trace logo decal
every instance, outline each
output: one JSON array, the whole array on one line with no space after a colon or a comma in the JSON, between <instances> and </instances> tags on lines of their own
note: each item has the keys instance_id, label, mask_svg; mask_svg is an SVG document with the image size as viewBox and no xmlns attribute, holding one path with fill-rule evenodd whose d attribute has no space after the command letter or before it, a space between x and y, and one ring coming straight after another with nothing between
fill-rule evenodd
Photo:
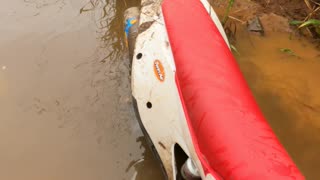
<instances>
[{"instance_id":1,"label":"logo decal","mask_svg":"<svg viewBox=\"0 0 320 180\"><path fill-rule=\"evenodd\" d=\"M124 29L125 33L125 41L127 48L128 46L128 40L129 32L131 27L138 22L136 18L131 18L127 20L126 19L125 26L125 31Z\"/></svg>"},{"instance_id":2,"label":"logo decal","mask_svg":"<svg viewBox=\"0 0 320 180\"><path fill-rule=\"evenodd\" d=\"M164 82L165 78L165 73L164 68L161 62L162 61L156 60L155 60L153 65L154 67L154 72L157 78L160 82Z\"/></svg>"}]
</instances>

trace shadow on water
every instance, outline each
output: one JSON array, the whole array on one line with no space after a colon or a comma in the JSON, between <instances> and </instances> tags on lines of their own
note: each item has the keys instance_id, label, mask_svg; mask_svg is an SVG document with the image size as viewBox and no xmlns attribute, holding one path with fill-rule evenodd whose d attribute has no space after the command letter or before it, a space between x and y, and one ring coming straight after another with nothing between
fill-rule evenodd
<instances>
[{"instance_id":1,"label":"shadow on water","mask_svg":"<svg viewBox=\"0 0 320 180\"><path fill-rule=\"evenodd\" d=\"M100 58L98 64L107 64L104 75L110 77L114 71L119 71L119 61L126 61L122 63L127 67L124 69L129 70L128 62L129 62L127 49L125 45L124 26L123 27L124 17L123 17L125 9L135 6L140 6L140 0L91 0L80 9L80 14L93 12L95 19L101 44L102 49L106 49L108 52L101 60ZM160 180L164 179L159 163L154 156L145 138L142 136L136 139L136 141L144 151L141 158L136 160L131 161L126 169L126 173L129 173L130 171L134 171L131 180ZM134 115L133 117L137 124L138 122Z\"/></svg>"},{"instance_id":2,"label":"shadow on water","mask_svg":"<svg viewBox=\"0 0 320 180\"><path fill-rule=\"evenodd\" d=\"M145 152L143 154L143 158L136 161L132 161L128 166L126 171L128 171L133 168L134 168L136 172L134 174L132 178L132 180L148 180L153 179L158 180L162 180L164 179L164 175L163 175L159 165L146 140L145 137L141 136L142 137L137 138L137 142L141 144L142 145L140 146L145 148Z\"/></svg>"}]
</instances>

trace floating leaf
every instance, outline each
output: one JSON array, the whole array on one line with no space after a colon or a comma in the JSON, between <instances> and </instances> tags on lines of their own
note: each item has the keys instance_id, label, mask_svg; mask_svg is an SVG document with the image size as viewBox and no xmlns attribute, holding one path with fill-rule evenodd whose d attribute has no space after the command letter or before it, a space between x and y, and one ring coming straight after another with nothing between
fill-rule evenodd
<instances>
[{"instance_id":1,"label":"floating leaf","mask_svg":"<svg viewBox=\"0 0 320 180\"><path fill-rule=\"evenodd\" d=\"M295 55L294 51L288 48L281 48L280 51L287 54L294 55Z\"/></svg>"}]
</instances>

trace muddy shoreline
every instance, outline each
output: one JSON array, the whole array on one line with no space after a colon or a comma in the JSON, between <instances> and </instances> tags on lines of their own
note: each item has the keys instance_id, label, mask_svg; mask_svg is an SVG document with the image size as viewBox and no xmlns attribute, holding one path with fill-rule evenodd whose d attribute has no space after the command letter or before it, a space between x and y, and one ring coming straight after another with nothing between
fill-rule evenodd
<instances>
[{"instance_id":1,"label":"muddy shoreline","mask_svg":"<svg viewBox=\"0 0 320 180\"><path fill-rule=\"evenodd\" d=\"M299 29L297 25L290 25L291 22L296 21L306 22L309 19L320 19L320 7L317 1L309 1L314 3L309 3L309 6L307 6L306 1L298 0L291 1L287 0L282 0L278 1L274 0L259 0L249 1L243 0L241 1L235 1L232 9L229 15L229 21L227 26L234 23L238 25L244 25L258 16L261 20L262 24L266 31L271 31L291 33L294 37L308 37L310 41L314 42L320 48L320 34L317 33L317 29L313 26L308 26L307 28L303 28ZM223 2L210 0L209 1L215 9L221 16L219 17L223 18L225 12L227 7L227 2Z\"/></svg>"},{"instance_id":2,"label":"muddy shoreline","mask_svg":"<svg viewBox=\"0 0 320 180\"><path fill-rule=\"evenodd\" d=\"M275 14L289 18L291 20L302 20L306 18L311 12L312 14L312 10L308 8L307 4L302 0L253 0L257 3L261 5L260 11L266 13L275 13ZM314 13L314 18L320 19L320 13ZM316 0L313 2L320 3L320 1ZM312 5L312 1L310 1L311 7Z\"/></svg>"}]
</instances>

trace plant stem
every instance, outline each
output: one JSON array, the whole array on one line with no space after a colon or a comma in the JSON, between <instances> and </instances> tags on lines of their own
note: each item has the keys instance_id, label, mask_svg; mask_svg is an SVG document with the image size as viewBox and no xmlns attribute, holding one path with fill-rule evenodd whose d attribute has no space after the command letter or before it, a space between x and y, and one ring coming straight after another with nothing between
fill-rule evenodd
<instances>
[{"instance_id":1,"label":"plant stem","mask_svg":"<svg viewBox=\"0 0 320 180\"><path fill-rule=\"evenodd\" d=\"M235 0L229 0L228 6L225 14L222 22L223 25L227 22L231 8L232 8Z\"/></svg>"}]
</instances>

